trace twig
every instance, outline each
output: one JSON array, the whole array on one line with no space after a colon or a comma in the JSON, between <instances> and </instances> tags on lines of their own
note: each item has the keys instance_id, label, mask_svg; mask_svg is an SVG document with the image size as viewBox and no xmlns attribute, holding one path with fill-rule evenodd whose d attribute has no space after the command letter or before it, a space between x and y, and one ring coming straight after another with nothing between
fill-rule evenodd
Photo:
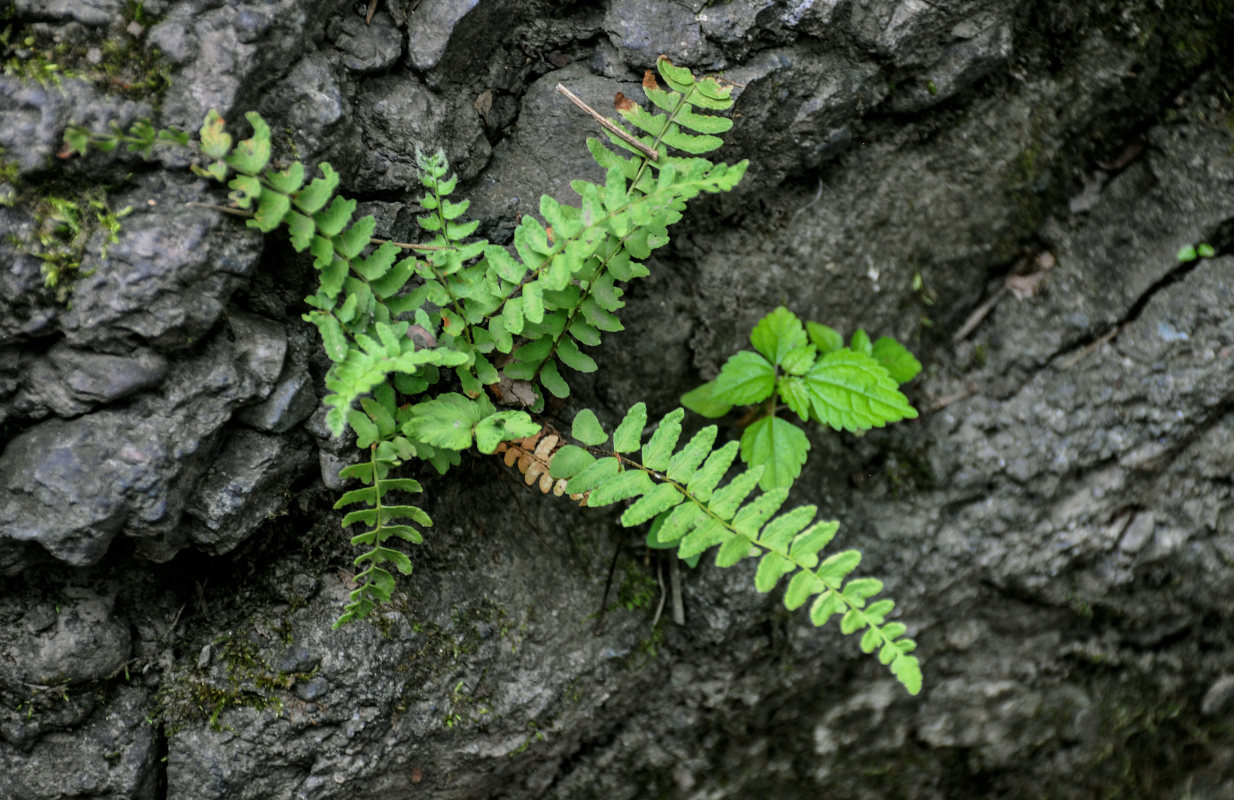
<instances>
[{"instance_id":1,"label":"twig","mask_svg":"<svg viewBox=\"0 0 1234 800\"><path fill-rule=\"evenodd\" d=\"M597 621L594 630L594 636L601 636L603 632L604 615L607 607L607 601L621 549L621 543L618 542L609 568L601 603L597 617Z\"/></svg>"},{"instance_id":2,"label":"twig","mask_svg":"<svg viewBox=\"0 0 1234 800\"><path fill-rule=\"evenodd\" d=\"M660 596L656 611L650 627L654 628L658 623L662 614L668 594L663 579L663 561L658 559L657 568L657 582L660 592Z\"/></svg>"},{"instance_id":3,"label":"twig","mask_svg":"<svg viewBox=\"0 0 1234 800\"><path fill-rule=\"evenodd\" d=\"M947 396L940 398L933 403L927 411L927 413L933 413L941 410L950 405L980 393L978 387L970 384L966 388Z\"/></svg>"},{"instance_id":4,"label":"twig","mask_svg":"<svg viewBox=\"0 0 1234 800\"><path fill-rule=\"evenodd\" d=\"M669 564L669 574L672 599L672 612L671 616L675 625L685 626L685 618L678 564L678 558L671 558Z\"/></svg>"},{"instance_id":5,"label":"twig","mask_svg":"<svg viewBox=\"0 0 1234 800\"><path fill-rule=\"evenodd\" d=\"M953 336L953 342L958 343L968 336L992 310L1007 290L1005 283L986 301L971 313L962 326Z\"/></svg>"},{"instance_id":6,"label":"twig","mask_svg":"<svg viewBox=\"0 0 1234 800\"><path fill-rule=\"evenodd\" d=\"M640 141L611 120L602 115L561 84L557 83L556 90L581 109L591 116L604 128L639 150L653 161L658 160L659 155L657 151Z\"/></svg>"},{"instance_id":7,"label":"twig","mask_svg":"<svg viewBox=\"0 0 1234 800\"><path fill-rule=\"evenodd\" d=\"M1122 325L1115 325L1096 340L1087 345L1071 355L1060 364L1060 369L1069 369L1086 356L1101 346L1111 341L1120 333L1124 326Z\"/></svg>"},{"instance_id":8,"label":"twig","mask_svg":"<svg viewBox=\"0 0 1234 800\"><path fill-rule=\"evenodd\" d=\"M452 249L449 247L399 242L371 236L370 243L378 245L389 243L403 249L431 252ZM254 213L246 210L221 205L195 202L187 202L186 206L217 211L249 219L254 218Z\"/></svg>"}]
</instances>

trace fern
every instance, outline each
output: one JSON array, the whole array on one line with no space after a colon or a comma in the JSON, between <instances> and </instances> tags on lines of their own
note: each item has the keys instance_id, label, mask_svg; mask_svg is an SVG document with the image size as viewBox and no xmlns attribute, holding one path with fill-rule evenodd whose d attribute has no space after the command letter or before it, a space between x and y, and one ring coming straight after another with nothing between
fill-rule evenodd
<instances>
[{"instance_id":1,"label":"fern","mask_svg":"<svg viewBox=\"0 0 1234 800\"><path fill-rule=\"evenodd\" d=\"M388 478L389 473L414 453L405 439L399 438L370 445L371 456L369 461L345 467L340 473L341 477L359 479L364 488L347 491L335 504L335 510L360 503L366 507L346 513L342 523L344 528L356 523L363 523L368 529L352 538L352 545L370 548L355 559L355 565L365 568L354 576L357 587L352 592L342 615L334 624L335 629L353 619L366 617L376 604L389 601L395 587L395 577L383 565L392 564L401 574L408 575L413 571L411 561L403 551L385 546L387 541L394 538L417 544L422 543L422 534L409 521L427 527L432 524L427 514L416 506L385 503L388 493L395 491L417 493L423 490L417 481L407 478Z\"/></svg>"},{"instance_id":2,"label":"fern","mask_svg":"<svg viewBox=\"0 0 1234 800\"><path fill-rule=\"evenodd\" d=\"M906 625L887 619L895 604L889 599L870 600L882 590L881 580L850 577L862 558L857 550L846 550L821 558L820 551L829 544L839 527L837 522L814 521L817 507L803 506L778 514L789 493L785 488L773 489L749 499L763 472L762 465L745 470L724 485L719 485L734 459L738 445L734 441L715 450L716 426L705 427L678 450L683 410L679 408L662 418L648 441L642 442L648 414L641 402L632 407L612 435L610 449L600 449L609 439L590 412L581 412L574 422L574 437L586 446L569 445L560 449L548 464L551 479L568 479L565 492L587 494L586 503L594 508L622 501L634 501L621 513L621 523L628 527L654 520L647 538L652 547L676 547L680 558L690 560L715 547L717 567L729 567L748 557L760 558L754 585L761 592L769 592L784 576L792 574L783 602L792 611L813 598L809 618L818 627L837 614L843 634L863 632L860 645L865 653L874 653L911 694L920 692L922 677L913 639L905 638Z\"/></svg>"},{"instance_id":3,"label":"fern","mask_svg":"<svg viewBox=\"0 0 1234 800\"><path fill-rule=\"evenodd\" d=\"M359 525L356 585L335 627L366 616L393 596L396 572L410 574L412 560L393 541L419 543L431 519L416 506L390 503L390 492L420 492L419 482L390 476L411 459L425 460L443 474L469 449L499 454L542 490L598 506L632 500L620 519L627 527L652 521L649 545L674 548L691 564L713 546L721 567L760 554L756 585L763 592L793 572L784 603L794 609L814 597L810 618L818 625L839 612L844 633L863 631L862 647L882 660L913 694L920 690L921 674L903 623L886 621L892 601L866 602L882 588L874 578L848 579L861 556L850 549L820 561L818 554L835 533L836 523L812 523L813 506L775 516L809 449L803 433L776 415L775 395L801 416L853 431L916 415L896 386L921 367L893 341L857 339L846 349L835 332L778 309L757 325L750 339L756 350L730 358L716 381L688 394L688 405L716 417L738 404L772 401L769 410L741 439L714 450L716 428L706 428L678 450L683 410L665 416L645 443L646 408L636 404L610 438L589 410L575 416L572 445L528 414L543 410L547 396L568 398L570 371L592 373L598 366L585 349L600 344L604 333L622 331L623 284L650 274L642 262L669 241L668 230L698 194L728 191L742 179L748 163L716 164L703 156L719 148L732 120L711 113L732 107L729 89L714 79L699 79L661 57L656 64L664 89L649 70L642 81L650 111L618 93L614 106L629 128L599 115L610 142L591 138L587 147L605 174L603 182L574 181L578 205L542 196L538 216L522 216L508 248L473 238L478 224L465 218L469 202L451 199L458 182L442 154L417 153L425 214L416 221L428 240L414 244L377 240L372 216L354 218L357 202L337 195L340 177L328 164L274 163L269 128L257 113L246 114L253 135L236 142L217 113L209 113L195 138L171 129L159 131L147 122L101 134L72 126L65 137L71 151L111 150L122 144L148 158L156 146L191 147L202 157L192 171L230 188L228 210L265 234L284 229L294 250L309 255L320 280L303 317L317 328L331 365L325 377L327 422L335 436L350 428L370 458L339 473L362 484L339 498L343 528ZM720 485L738 452L753 468ZM526 408L498 410L489 397ZM768 492L746 502L758 483Z\"/></svg>"}]
</instances>

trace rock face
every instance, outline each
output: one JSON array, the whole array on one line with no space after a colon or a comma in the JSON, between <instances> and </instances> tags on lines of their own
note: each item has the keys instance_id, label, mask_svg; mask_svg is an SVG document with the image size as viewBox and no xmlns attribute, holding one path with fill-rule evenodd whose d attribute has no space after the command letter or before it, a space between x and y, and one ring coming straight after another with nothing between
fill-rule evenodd
<instances>
[{"instance_id":1,"label":"rock face","mask_svg":"<svg viewBox=\"0 0 1234 800\"><path fill-rule=\"evenodd\" d=\"M1230 4L1129 2L856 0L565 3L506 0L384 2L366 23L367 3L98 1L14 4L0 101L0 373L0 797L18 800L277 797L714 798L1223 798L1234 796L1234 595L1234 69ZM812 455L793 496L842 520L841 543L865 551L864 570L884 578L919 644L927 685L914 699L834 628L816 629L752 589L752 567L689 569L652 558L607 515L532 494L487 460L467 459L447 476L419 475L434 522L397 603L368 623L330 629L349 588L351 550L333 509L338 467L357 456L321 424L318 337L300 318L313 271L286 246L202 205L223 202L170 148L150 164L122 150L88 159L56 159L66 124L125 125L140 117L192 129L210 107L237 121L251 107L268 117L278 146L308 161L330 160L388 237L413 237L415 147L446 152L487 235L500 241L546 190L568 199L570 179L597 174L583 147L594 126L553 92L561 81L604 112L616 90L638 100L642 73L659 54L737 84L736 123L721 157L752 162L747 180L733 194L698 202L627 296L626 334L607 339L561 415L589 406L611 420L638 399L662 414L745 343L751 325L778 303L838 329L897 335L927 366L908 390L921 418L858 438L811 431ZM55 197L84 211L82 241L44 240ZM680 578L688 625L652 622L661 588ZM614 605L596 622L612 562L616 598L650 593L650 604ZM1215 255L1180 263L1179 248L1204 242ZM100 221L127 207L113 242ZM46 287L51 254L70 267Z\"/></svg>"}]
</instances>

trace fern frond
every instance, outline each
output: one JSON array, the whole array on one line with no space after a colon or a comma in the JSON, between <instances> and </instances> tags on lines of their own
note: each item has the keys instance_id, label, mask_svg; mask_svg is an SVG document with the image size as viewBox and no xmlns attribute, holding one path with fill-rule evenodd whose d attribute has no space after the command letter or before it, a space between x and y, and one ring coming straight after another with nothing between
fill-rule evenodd
<instances>
[{"instance_id":1,"label":"fern frond","mask_svg":"<svg viewBox=\"0 0 1234 800\"><path fill-rule=\"evenodd\" d=\"M813 520L817 509L809 505L778 514L789 493L784 487L750 497L763 472L761 465L744 471L722 486L718 485L736 454L736 442L712 450L717 432L713 425L703 429L679 450L681 408L660 419L645 444L646 408L642 403L632 407L612 435L611 450L599 449L609 439L590 412L581 412L573 427L588 449L561 447L549 462L551 478L566 479L565 493L588 493L587 504L594 507L627 500L633 501L620 518L623 525L634 526L655 518L655 545L677 547L679 557L687 560L717 546L716 564L725 568L751 556L760 558L755 587L762 592L770 591L784 575L793 574L783 601L788 609L796 609L812 598L810 621L820 627L834 614L841 614L841 630L845 635L864 631L860 644L864 652L875 653L912 695L920 692L922 678L913 640L905 637L905 624L886 620L894 605L890 599L866 603L883 589L881 582L870 578L849 578L861 559L857 550L845 550L820 560L820 552L833 538L839 523Z\"/></svg>"},{"instance_id":2,"label":"fern frond","mask_svg":"<svg viewBox=\"0 0 1234 800\"><path fill-rule=\"evenodd\" d=\"M350 621L366 617L377 604L390 601L395 585L394 575L387 567L391 566L403 575L412 574L412 562L402 550L387 546L392 538L416 544L423 542L422 534L414 525L429 527L432 523L428 515L417 506L387 503L387 495L393 491L415 493L422 491L420 484L410 478L387 478L389 472L414 453L406 440L387 440L370 445L370 461L345 468L339 473L342 478L358 478L365 487L345 493L335 504L335 510L359 504L364 507L348 512L341 521L344 528L360 522L366 529L351 538L352 545L368 548L355 559L355 566L364 568L352 578L358 586L351 592L343 613L332 627L336 629Z\"/></svg>"}]
</instances>

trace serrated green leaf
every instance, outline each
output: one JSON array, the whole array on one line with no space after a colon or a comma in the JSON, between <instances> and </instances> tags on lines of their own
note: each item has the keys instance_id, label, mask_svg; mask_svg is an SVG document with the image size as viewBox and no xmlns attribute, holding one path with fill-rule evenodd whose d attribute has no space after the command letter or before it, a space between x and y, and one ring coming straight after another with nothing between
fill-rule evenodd
<instances>
[{"instance_id":1,"label":"serrated green leaf","mask_svg":"<svg viewBox=\"0 0 1234 800\"><path fill-rule=\"evenodd\" d=\"M583 409L575 416L571 433L573 438L589 446L598 446L604 444L608 438L608 434L604 431L595 414L589 409Z\"/></svg>"},{"instance_id":2,"label":"serrated green leaf","mask_svg":"<svg viewBox=\"0 0 1234 800\"><path fill-rule=\"evenodd\" d=\"M367 448L381 436L378 426L364 414L359 411L353 409L346 412L346 420L357 436L357 446L363 449Z\"/></svg>"},{"instance_id":3,"label":"serrated green leaf","mask_svg":"<svg viewBox=\"0 0 1234 800\"><path fill-rule=\"evenodd\" d=\"M877 579L868 577L855 579L845 584L841 593L847 602L852 605L858 607L864 606L866 600L882 591L883 587L883 582Z\"/></svg>"},{"instance_id":4,"label":"serrated green leaf","mask_svg":"<svg viewBox=\"0 0 1234 800\"><path fill-rule=\"evenodd\" d=\"M710 503L710 509L713 514L724 520L731 519L745 499L758 483L762 471L762 467L753 467L740 474L729 483L715 492Z\"/></svg>"},{"instance_id":5,"label":"serrated green leaf","mask_svg":"<svg viewBox=\"0 0 1234 800\"><path fill-rule=\"evenodd\" d=\"M323 176L313 180L309 185L294 195L294 205L306 215L313 215L322 209L333 194L339 183L340 177L329 163L323 162L317 166Z\"/></svg>"},{"instance_id":6,"label":"serrated green leaf","mask_svg":"<svg viewBox=\"0 0 1234 800\"><path fill-rule=\"evenodd\" d=\"M811 608L810 613L811 622L816 626L822 626L834 615L847 612L847 607L843 600L836 592L828 590L818 595Z\"/></svg>"},{"instance_id":7,"label":"serrated green leaf","mask_svg":"<svg viewBox=\"0 0 1234 800\"><path fill-rule=\"evenodd\" d=\"M710 453L718 432L717 426L711 425L702 429L692 437L685 447L671 457L667 465L666 473L670 479L682 483L688 482L692 478L699 466Z\"/></svg>"},{"instance_id":8,"label":"serrated green leaf","mask_svg":"<svg viewBox=\"0 0 1234 800\"><path fill-rule=\"evenodd\" d=\"M771 518L787 499L788 489L776 489L762 494L754 500L740 508L732 520L732 526L737 532L746 536L753 540L757 537L759 531L767 520Z\"/></svg>"},{"instance_id":9,"label":"serrated green leaf","mask_svg":"<svg viewBox=\"0 0 1234 800\"><path fill-rule=\"evenodd\" d=\"M907 348L891 337L881 337L873 344L872 351L873 357L886 368L891 377L900 385L912 380L921 371L922 365Z\"/></svg>"},{"instance_id":10,"label":"serrated green leaf","mask_svg":"<svg viewBox=\"0 0 1234 800\"><path fill-rule=\"evenodd\" d=\"M761 558L755 579L755 586L758 591L764 593L772 589L783 575L793 571L796 567L791 561L778 553L772 552L766 554Z\"/></svg>"},{"instance_id":11,"label":"serrated green leaf","mask_svg":"<svg viewBox=\"0 0 1234 800\"><path fill-rule=\"evenodd\" d=\"M772 416L765 416L746 428L741 439L741 458L748 466L762 466L764 470L758 486L765 491L789 487L795 481L807 459L810 446L808 438L803 431L788 421Z\"/></svg>"},{"instance_id":12,"label":"serrated green leaf","mask_svg":"<svg viewBox=\"0 0 1234 800\"><path fill-rule=\"evenodd\" d=\"M552 456L549 466L549 473L552 478L556 479L573 477L592 465L597 460L589 452L582 448L574 445L566 445L557 450Z\"/></svg>"},{"instance_id":13,"label":"serrated green leaf","mask_svg":"<svg viewBox=\"0 0 1234 800\"><path fill-rule=\"evenodd\" d=\"M795 536L808 524L813 520L817 507L812 505L798 507L769 521L760 534L759 539L760 544L774 551L785 554L789 552L789 545Z\"/></svg>"},{"instance_id":14,"label":"serrated green leaf","mask_svg":"<svg viewBox=\"0 0 1234 800\"><path fill-rule=\"evenodd\" d=\"M780 365L782 370L789 375L804 375L813 365L817 357L817 349L814 345L810 344L795 348L784 355Z\"/></svg>"},{"instance_id":15,"label":"serrated green leaf","mask_svg":"<svg viewBox=\"0 0 1234 800\"><path fill-rule=\"evenodd\" d=\"M818 567L816 572L820 579L827 580L842 580L860 564L861 554L858 550L847 550L832 555L825 559Z\"/></svg>"},{"instance_id":16,"label":"serrated green leaf","mask_svg":"<svg viewBox=\"0 0 1234 800\"><path fill-rule=\"evenodd\" d=\"M741 536L733 536L723 542L717 552L715 562L717 567L726 568L734 565L745 558L757 554L757 548L753 547L749 541Z\"/></svg>"},{"instance_id":17,"label":"serrated green leaf","mask_svg":"<svg viewBox=\"0 0 1234 800\"><path fill-rule=\"evenodd\" d=\"M819 353L823 355L841 349L844 345L842 335L832 327L813 322L807 322L806 326L810 340L817 348Z\"/></svg>"},{"instance_id":18,"label":"serrated green leaf","mask_svg":"<svg viewBox=\"0 0 1234 800\"><path fill-rule=\"evenodd\" d=\"M779 306L757 322L750 334L750 340L755 349L774 365L779 365L788 353L807 344L806 332L799 318L785 307Z\"/></svg>"},{"instance_id":19,"label":"serrated green leaf","mask_svg":"<svg viewBox=\"0 0 1234 800\"><path fill-rule=\"evenodd\" d=\"M760 402L770 396L775 388L775 367L759 354L749 351L740 351L729 358L723 366L712 391L712 401L737 405L742 405Z\"/></svg>"},{"instance_id":20,"label":"serrated green leaf","mask_svg":"<svg viewBox=\"0 0 1234 800\"><path fill-rule=\"evenodd\" d=\"M679 490L670 484L666 483L660 483L629 507L622 515L621 522L624 527L631 527L641 524L680 503L685 499Z\"/></svg>"},{"instance_id":21,"label":"serrated green leaf","mask_svg":"<svg viewBox=\"0 0 1234 800\"><path fill-rule=\"evenodd\" d=\"M784 604L790 610L794 610L804 604L808 598L828 588L818 577L808 570L804 570L796 573L790 582L784 598Z\"/></svg>"},{"instance_id":22,"label":"serrated green leaf","mask_svg":"<svg viewBox=\"0 0 1234 800\"><path fill-rule=\"evenodd\" d=\"M642 449L642 462L645 467L659 471L666 468L681 433L681 421L684 416L684 409L678 408L662 418L648 443Z\"/></svg>"},{"instance_id":23,"label":"serrated green leaf","mask_svg":"<svg viewBox=\"0 0 1234 800\"><path fill-rule=\"evenodd\" d=\"M640 402L631 407L613 434L613 447L616 452L621 453L632 452L640 448L643 429L647 426L647 411L644 403Z\"/></svg>"},{"instance_id":24,"label":"serrated green leaf","mask_svg":"<svg viewBox=\"0 0 1234 800\"><path fill-rule=\"evenodd\" d=\"M690 531L681 541L678 551L678 557L684 560L692 558L699 555L711 547L723 543L734 535L726 529L722 522L709 518Z\"/></svg>"},{"instance_id":25,"label":"serrated green leaf","mask_svg":"<svg viewBox=\"0 0 1234 800\"><path fill-rule=\"evenodd\" d=\"M356 206L356 200L335 196L327 209L314 214L314 219L319 233L324 237L332 238L338 234L351 218Z\"/></svg>"},{"instance_id":26,"label":"serrated green leaf","mask_svg":"<svg viewBox=\"0 0 1234 800\"><path fill-rule=\"evenodd\" d=\"M331 360L337 363L342 361L346 358L348 351L348 343L340 322L333 315L319 311L314 311L304 315L305 320L316 325L321 335L324 349Z\"/></svg>"},{"instance_id":27,"label":"serrated green leaf","mask_svg":"<svg viewBox=\"0 0 1234 800\"><path fill-rule=\"evenodd\" d=\"M566 491L571 494L586 492L615 477L620 471L620 463L615 457L600 458L568 481Z\"/></svg>"},{"instance_id":28,"label":"serrated green leaf","mask_svg":"<svg viewBox=\"0 0 1234 800\"><path fill-rule=\"evenodd\" d=\"M839 524L835 521L821 521L812 525L794 538L789 551L791 557L806 568L812 569L818 562L818 552L832 540L838 530Z\"/></svg>"},{"instance_id":29,"label":"serrated green leaf","mask_svg":"<svg viewBox=\"0 0 1234 800\"><path fill-rule=\"evenodd\" d=\"M315 232L315 225L310 218L296 211L291 211L286 218L290 241L294 249L298 252L302 252L309 247Z\"/></svg>"},{"instance_id":30,"label":"serrated green leaf","mask_svg":"<svg viewBox=\"0 0 1234 800\"><path fill-rule=\"evenodd\" d=\"M410 438L427 443L435 447L458 451L470 447L472 442L472 429L486 414L483 405L457 393L446 393L428 401L417 404L410 409L412 416L403 427L403 432Z\"/></svg>"},{"instance_id":31,"label":"serrated green leaf","mask_svg":"<svg viewBox=\"0 0 1234 800\"><path fill-rule=\"evenodd\" d=\"M202 152L209 159L224 159L230 151L232 142L232 136L224 131L224 121L217 111L211 109L207 114L199 132L199 139Z\"/></svg>"},{"instance_id":32,"label":"serrated green leaf","mask_svg":"<svg viewBox=\"0 0 1234 800\"><path fill-rule=\"evenodd\" d=\"M731 410L733 404L718 401L713 398L716 386L716 381L710 381L682 395L680 399L683 405L690 410L707 418L718 418L723 416Z\"/></svg>"},{"instance_id":33,"label":"serrated green leaf","mask_svg":"<svg viewBox=\"0 0 1234 800\"><path fill-rule=\"evenodd\" d=\"M335 249L346 258L353 259L368 245L375 227L375 218L371 215L367 215L358 219L340 236L335 237Z\"/></svg>"},{"instance_id":34,"label":"serrated green leaf","mask_svg":"<svg viewBox=\"0 0 1234 800\"><path fill-rule=\"evenodd\" d=\"M663 547L671 546L684 536L697 525L702 523L709 518L703 508L694 503L686 503L677 506L668 514L664 517L662 522L655 530L657 544Z\"/></svg>"},{"instance_id":35,"label":"serrated green leaf","mask_svg":"<svg viewBox=\"0 0 1234 800\"><path fill-rule=\"evenodd\" d=\"M655 485L651 479L645 472L635 469L630 469L621 472L592 489L588 499L588 507L599 507L645 494L653 489Z\"/></svg>"},{"instance_id":36,"label":"serrated green leaf","mask_svg":"<svg viewBox=\"0 0 1234 800\"><path fill-rule=\"evenodd\" d=\"M271 155L270 130L262 117L257 112L248 112L245 116L253 129L253 136L240 142L236 146L224 159L236 171L256 176L263 171L268 163Z\"/></svg>"},{"instance_id":37,"label":"serrated green leaf","mask_svg":"<svg viewBox=\"0 0 1234 800\"><path fill-rule=\"evenodd\" d=\"M850 339L850 349L856 352L869 356L873 356L873 350L872 343L868 335L864 329L857 329L852 335Z\"/></svg>"},{"instance_id":38,"label":"serrated green leaf","mask_svg":"<svg viewBox=\"0 0 1234 800\"><path fill-rule=\"evenodd\" d=\"M689 479L687 490L694 495L701 501L706 502L711 498L714 488L723 477L737 456L739 447L738 442L734 441L728 443L708 456L702 467Z\"/></svg>"},{"instance_id":39,"label":"serrated green leaf","mask_svg":"<svg viewBox=\"0 0 1234 800\"><path fill-rule=\"evenodd\" d=\"M305 175L305 169L303 163L295 161L287 169L280 171L270 171L266 173L266 179L275 190L286 195L290 195L298 191L302 186Z\"/></svg>"},{"instance_id":40,"label":"serrated green leaf","mask_svg":"<svg viewBox=\"0 0 1234 800\"><path fill-rule=\"evenodd\" d=\"M870 356L847 349L843 349L827 354L801 379L810 393L812 417L839 430L860 431L907 418L916 418L917 414L886 369Z\"/></svg>"},{"instance_id":41,"label":"serrated green leaf","mask_svg":"<svg viewBox=\"0 0 1234 800\"><path fill-rule=\"evenodd\" d=\"M258 177L240 174L235 176L228 182L228 187L233 190L228 194L228 198L240 208L247 209L251 207L252 202L262 196L263 188Z\"/></svg>"},{"instance_id":42,"label":"serrated green leaf","mask_svg":"<svg viewBox=\"0 0 1234 800\"><path fill-rule=\"evenodd\" d=\"M268 189L263 191L261 196L253 219L246 221L250 227L255 227L264 233L270 233L278 227L290 210L291 205L290 198L286 195Z\"/></svg>"}]
</instances>

